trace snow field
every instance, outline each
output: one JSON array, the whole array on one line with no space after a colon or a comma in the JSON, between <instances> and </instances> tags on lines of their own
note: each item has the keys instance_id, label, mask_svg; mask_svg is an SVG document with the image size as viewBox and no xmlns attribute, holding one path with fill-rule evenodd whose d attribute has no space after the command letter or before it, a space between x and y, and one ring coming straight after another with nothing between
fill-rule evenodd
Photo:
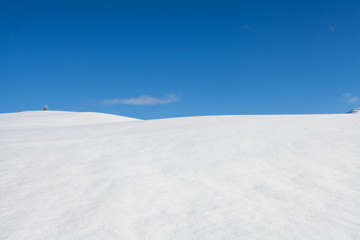
<instances>
[{"instance_id":1,"label":"snow field","mask_svg":"<svg viewBox=\"0 0 360 240\"><path fill-rule=\"evenodd\" d=\"M0 239L335 239L360 239L360 115L352 114L322 115L236 116L193 117L142 121L117 116L88 113L50 112L27 112L12 114L0 114Z\"/></svg>"}]
</instances>

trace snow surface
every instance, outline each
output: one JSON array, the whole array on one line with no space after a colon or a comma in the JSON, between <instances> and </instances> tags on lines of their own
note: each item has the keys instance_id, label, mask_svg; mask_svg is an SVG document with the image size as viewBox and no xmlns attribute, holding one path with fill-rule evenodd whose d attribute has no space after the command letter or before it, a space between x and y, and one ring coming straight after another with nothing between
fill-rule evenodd
<instances>
[{"instance_id":1,"label":"snow surface","mask_svg":"<svg viewBox=\"0 0 360 240\"><path fill-rule=\"evenodd\" d=\"M137 119L131 118L108 114L88 112L77 112L55 111L25 111L25 112L2 114L0 118L1 123L0 128L6 128L4 129L15 128L19 129L30 128L44 128L63 127L67 127L77 125L102 124L107 123L121 122L128 121L140 121Z\"/></svg>"},{"instance_id":2,"label":"snow surface","mask_svg":"<svg viewBox=\"0 0 360 240\"><path fill-rule=\"evenodd\" d=\"M239 116L192 117L142 121L116 116L94 113L49 112L26 112L0 115L0 239L225 239L360 239L360 114L319 115Z\"/></svg>"},{"instance_id":3,"label":"snow surface","mask_svg":"<svg viewBox=\"0 0 360 240\"><path fill-rule=\"evenodd\" d=\"M354 114L360 114L360 108L355 108L357 109L353 109L347 112L347 113Z\"/></svg>"}]
</instances>

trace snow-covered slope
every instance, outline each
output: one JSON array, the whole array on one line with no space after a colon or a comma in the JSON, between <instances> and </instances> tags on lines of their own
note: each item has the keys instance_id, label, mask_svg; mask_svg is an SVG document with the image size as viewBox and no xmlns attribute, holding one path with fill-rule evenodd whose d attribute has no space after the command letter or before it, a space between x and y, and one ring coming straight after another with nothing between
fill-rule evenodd
<instances>
[{"instance_id":1,"label":"snow-covered slope","mask_svg":"<svg viewBox=\"0 0 360 240\"><path fill-rule=\"evenodd\" d=\"M239 116L192 117L144 121L122 121L131 119L107 115L83 113L24 112L13 114L0 114L0 239L214 239L360 239L360 115L355 114L323 115Z\"/></svg>"},{"instance_id":2,"label":"snow-covered slope","mask_svg":"<svg viewBox=\"0 0 360 240\"><path fill-rule=\"evenodd\" d=\"M355 108L357 109L353 109L347 112L347 113L354 114L360 114L360 108Z\"/></svg>"},{"instance_id":3,"label":"snow-covered slope","mask_svg":"<svg viewBox=\"0 0 360 240\"><path fill-rule=\"evenodd\" d=\"M120 122L129 121L138 121L138 119L131 118L108 114L88 112L77 112L55 111L28 111L24 112L3 114L0 115L0 119L1 123L0 128L7 128L5 129L14 128L18 129L31 128L40 128L63 127L78 125L101 124L108 123Z\"/></svg>"}]
</instances>

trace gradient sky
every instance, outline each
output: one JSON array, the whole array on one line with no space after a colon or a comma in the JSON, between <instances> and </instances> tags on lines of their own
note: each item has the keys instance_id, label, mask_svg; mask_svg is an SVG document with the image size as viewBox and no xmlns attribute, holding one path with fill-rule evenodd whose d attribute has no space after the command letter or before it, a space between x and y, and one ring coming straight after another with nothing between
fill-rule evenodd
<instances>
[{"instance_id":1,"label":"gradient sky","mask_svg":"<svg viewBox=\"0 0 360 240\"><path fill-rule=\"evenodd\" d=\"M109 113L145 119L198 115L251 114L288 114L343 113L360 105L360 1L337 0L331 1L225 1L135 1L21 1L0 2L0 113L42 109L44 104L48 104L50 110L91 111Z\"/></svg>"}]
</instances>

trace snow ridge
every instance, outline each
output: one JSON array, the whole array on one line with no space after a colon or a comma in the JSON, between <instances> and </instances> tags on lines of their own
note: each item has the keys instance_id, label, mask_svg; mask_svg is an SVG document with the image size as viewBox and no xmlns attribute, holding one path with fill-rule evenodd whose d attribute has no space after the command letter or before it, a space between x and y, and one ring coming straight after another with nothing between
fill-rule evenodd
<instances>
[{"instance_id":1,"label":"snow ridge","mask_svg":"<svg viewBox=\"0 0 360 240\"><path fill-rule=\"evenodd\" d=\"M360 108L355 108L357 109L353 109L347 112L349 114L360 114Z\"/></svg>"}]
</instances>

